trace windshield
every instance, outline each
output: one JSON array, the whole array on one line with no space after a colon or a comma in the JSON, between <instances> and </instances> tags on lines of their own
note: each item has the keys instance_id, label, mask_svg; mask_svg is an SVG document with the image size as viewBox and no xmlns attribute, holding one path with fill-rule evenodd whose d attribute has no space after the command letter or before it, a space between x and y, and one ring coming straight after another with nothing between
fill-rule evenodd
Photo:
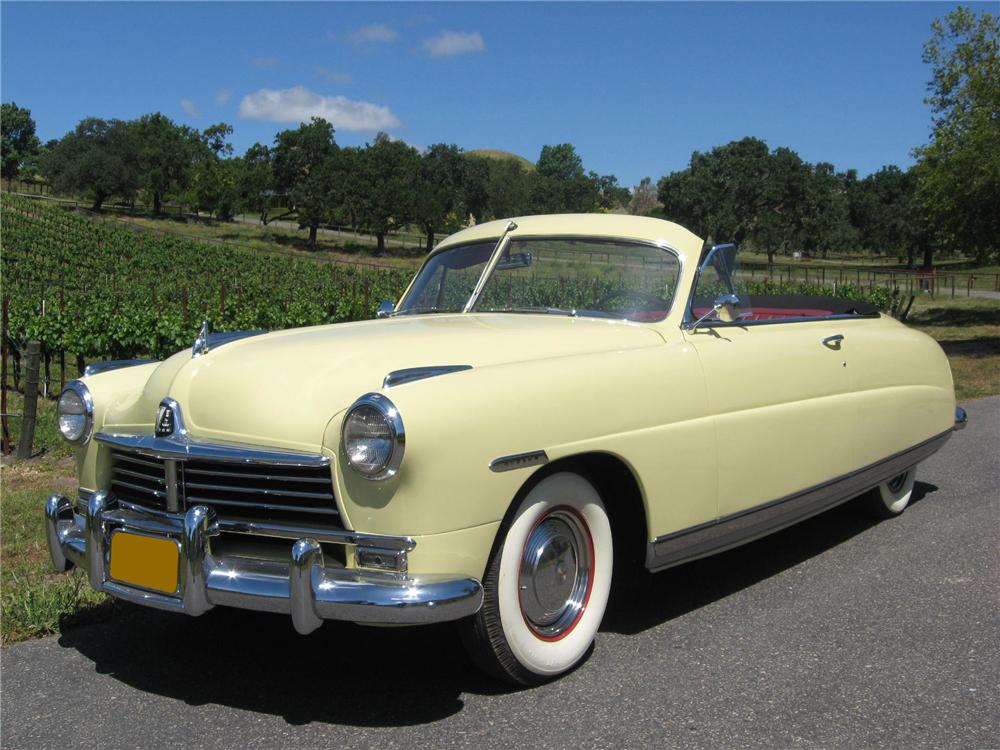
<instances>
[{"instance_id":1,"label":"windshield","mask_svg":"<svg viewBox=\"0 0 1000 750\"><path fill-rule=\"evenodd\" d=\"M621 240L535 238L531 239L512 239L505 248L474 307L474 312L540 313L619 318L642 321L658 321L666 317L673 299L679 271L677 256L655 246ZM397 314L462 311L495 246L495 240L448 249L431 257L420 271Z\"/></svg>"}]
</instances>

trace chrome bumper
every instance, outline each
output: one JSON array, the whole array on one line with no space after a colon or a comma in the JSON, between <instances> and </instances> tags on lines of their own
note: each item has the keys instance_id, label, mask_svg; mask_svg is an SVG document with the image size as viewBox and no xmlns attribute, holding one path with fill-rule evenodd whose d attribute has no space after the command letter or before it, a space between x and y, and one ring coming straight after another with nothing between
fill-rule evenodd
<instances>
[{"instance_id":1,"label":"chrome bumper","mask_svg":"<svg viewBox=\"0 0 1000 750\"><path fill-rule=\"evenodd\" d=\"M82 514L75 513L70 499L59 495L50 496L45 508L49 551L55 568L62 573L75 565L86 571L92 588L138 604L198 616L217 605L290 614L296 630L304 635L316 629L325 618L375 624L422 624L459 619L479 611L483 597L481 584L476 579L439 576L410 577L400 574L348 569L327 565L319 540L355 543L363 539L376 552L403 554L415 546L412 540L389 537L365 537L344 531L336 541L323 532L290 540L289 562L231 556L212 556L209 539L225 530L246 530L247 523L218 521L212 508L197 505L181 515L151 512L117 501L105 491L91 495ZM111 579L109 553L112 532L123 529L177 541L180 552L177 591L172 594L157 593Z\"/></svg>"}]
</instances>

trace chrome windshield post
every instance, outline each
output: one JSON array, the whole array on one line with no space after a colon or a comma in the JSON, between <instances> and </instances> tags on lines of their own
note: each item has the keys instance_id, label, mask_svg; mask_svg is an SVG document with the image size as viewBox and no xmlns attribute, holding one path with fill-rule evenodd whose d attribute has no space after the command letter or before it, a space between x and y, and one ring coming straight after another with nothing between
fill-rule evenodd
<instances>
[{"instance_id":1,"label":"chrome windshield post","mask_svg":"<svg viewBox=\"0 0 1000 750\"><path fill-rule=\"evenodd\" d=\"M512 220L508 220L501 235L497 241L489 261L485 267L473 291L462 312L467 313L471 311L483 290L487 282L498 262L506 238L509 233L517 228L517 224Z\"/></svg>"}]
</instances>

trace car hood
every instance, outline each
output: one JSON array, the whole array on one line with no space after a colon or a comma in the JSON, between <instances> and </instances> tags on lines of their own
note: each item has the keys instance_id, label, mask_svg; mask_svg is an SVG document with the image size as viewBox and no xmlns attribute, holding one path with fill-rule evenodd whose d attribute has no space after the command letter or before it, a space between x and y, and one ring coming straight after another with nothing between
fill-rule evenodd
<instances>
[{"instance_id":1,"label":"car hood","mask_svg":"<svg viewBox=\"0 0 1000 750\"><path fill-rule=\"evenodd\" d=\"M152 417L160 401L168 395L178 402L191 437L309 450L319 449L328 421L364 393L382 390L384 377L391 371L407 368L448 365L470 365L474 370L443 375L449 378L475 377L475 369L522 361L566 357L658 345L664 341L650 326L618 320L548 315L490 314L461 314L405 317L288 330L237 340L193 359L188 349L165 361L150 377L137 407ZM393 390L420 388L419 381L396 386Z\"/></svg>"}]
</instances>

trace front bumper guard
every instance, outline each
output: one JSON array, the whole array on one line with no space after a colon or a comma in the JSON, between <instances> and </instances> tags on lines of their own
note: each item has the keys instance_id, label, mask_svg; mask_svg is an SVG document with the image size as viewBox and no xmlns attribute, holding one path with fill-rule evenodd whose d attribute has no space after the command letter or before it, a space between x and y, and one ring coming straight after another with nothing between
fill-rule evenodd
<instances>
[{"instance_id":1,"label":"front bumper guard","mask_svg":"<svg viewBox=\"0 0 1000 750\"><path fill-rule=\"evenodd\" d=\"M209 539L220 533L220 524L211 508L199 504L182 515L146 512L133 506L119 503L105 491L90 495L83 514L76 514L69 498L57 494L49 498L45 507L48 545L53 565L61 573L76 565L86 572L94 589L141 605L198 616L217 605L289 614L296 630L303 635L313 631L327 619L374 624L413 625L455 620L477 613L482 603L482 586L476 579L441 576L416 577L327 566L319 539L305 536L292 542L289 562L211 554ZM176 540L180 550L177 592L172 595L150 591L110 579L110 534L119 528Z\"/></svg>"}]
</instances>

